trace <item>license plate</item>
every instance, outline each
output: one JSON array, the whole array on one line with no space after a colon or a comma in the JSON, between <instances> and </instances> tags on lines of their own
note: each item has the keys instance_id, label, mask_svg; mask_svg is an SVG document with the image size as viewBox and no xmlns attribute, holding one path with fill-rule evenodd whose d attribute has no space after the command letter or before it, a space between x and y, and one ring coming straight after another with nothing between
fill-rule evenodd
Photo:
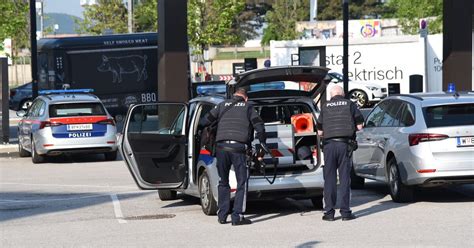
<instances>
[{"instance_id":1,"label":"license plate","mask_svg":"<svg viewBox=\"0 0 474 248\"><path fill-rule=\"evenodd\" d=\"M460 147L470 146L474 146L474 137L457 137L457 146Z\"/></svg>"},{"instance_id":2,"label":"license plate","mask_svg":"<svg viewBox=\"0 0 474 248\"><path fill-rule=\"evenodd\" d=\"M91 130L93 129L93 125L91 124L73 124L71 125L67 125L67 130L70 131L87 130Z\"/></svg>"}]
</instances>

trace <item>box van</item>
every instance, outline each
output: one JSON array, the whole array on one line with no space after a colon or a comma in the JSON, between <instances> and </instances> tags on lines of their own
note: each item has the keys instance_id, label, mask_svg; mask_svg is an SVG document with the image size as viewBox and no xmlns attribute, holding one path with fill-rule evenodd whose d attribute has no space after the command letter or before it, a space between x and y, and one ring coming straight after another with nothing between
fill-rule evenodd
<instances>
[{"instance_id":1,"label":"box van","mask_svg":"<svg viewBox=\"0 0 474 248\"><path fill-rule=\"evenodd\" d=\"M72 89L84 88L93 89L95 94L100 98L109 112L119 120L123 117L131 104L157 102L157 33L138 33L136 34L125 34L98 36L86 36L62 38L54 38L42 39L38 41L38 64L39 90L54 89L62 89L64 84L69 84Z\"/></svg>"}]
</instances>

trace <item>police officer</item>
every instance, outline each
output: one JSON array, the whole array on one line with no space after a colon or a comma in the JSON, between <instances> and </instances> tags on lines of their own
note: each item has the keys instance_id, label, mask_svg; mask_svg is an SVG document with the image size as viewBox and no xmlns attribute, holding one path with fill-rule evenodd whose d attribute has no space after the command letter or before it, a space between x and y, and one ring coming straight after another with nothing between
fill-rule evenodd
<instances>
[{"instance_id":1,"label":"police officer","mask_svg":"<svg viewBox=\"0 0 474 248\"><path fill-rule=\"evenodd\" d=\"M323 105L320 115L317 121L318 134L323 137L324 168L323 173L325 182L324 185L324 214L322 219L326 221L334 221L335 207L337 196L337 175L336 170L338 170L342 197L340 212L343 221L355 219L357 217L350 211L350 174L352 166L352 152L354 148L355 138L355 132L361 129L364 119L361 113L353 102L344 98L343 88L338 85L334 85L330 90L331 99Z\"/></svg>"},{"instance_id":2,"label":"police officer","mask_svg":"<svg viewBox=\"0 0 474 248\"><path fill-rule=\"evenodd\" d=\"M218 222L222 224L227 223L227 217L230 212L230 197L229 174L232 165L234 166L237 182L237 189L235 195L233 210L231 217L232 225L240 225L251 224L251 220L245 219L243 215L245 211L246 203L248 173L246 152L253 138L254 128L261 144L265 145L266 138L265 136L264 123L250 102L247 102L248 99L245 88L238 88L232 99L227 100L219 104L212 110L208 114L200 125L205 126L210 124L215 120L219 120L217 130L216 140L217 144L216 154L219 179L218 192Z\"/></svg>"}]
</instances>

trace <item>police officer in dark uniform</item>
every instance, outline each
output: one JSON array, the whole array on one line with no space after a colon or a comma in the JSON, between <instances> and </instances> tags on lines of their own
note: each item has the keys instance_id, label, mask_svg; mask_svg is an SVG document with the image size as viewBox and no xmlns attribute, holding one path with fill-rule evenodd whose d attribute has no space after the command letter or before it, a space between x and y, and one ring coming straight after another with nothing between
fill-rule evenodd
<instances>
[{"instance_id":1,"label":"police officer in dark uniform","mask_svg":"<svg viewBox=\"0 0 474 248\"><path fill-rule=\"evenodd\" d=\"M323 173L325 182L324 185L324 215L322 219L328 221L334 221L335 208L337 196L337 175L336 171L338 170L342 197L340 212L343 221L355 219L357 217L350 211L350 174L352 166L352 152L355 148L355 132L361 129L364 121L363 116L355 104L351 101L344 98L344 93L342 87L335 85L330 89L331 100L324 104L317 122L318 134L323 137L324 168Z\"/></svg>"},{"instance_id":2,"label":"police officer in dark uniform","mask_svg":"<svg viewBox=\"0 0 474 248\"><path fill-rule=\"evenodd\" d=\"M216 138L217 146L216 152L218 173L219 177L218 194L218 222L224 225L227 221L227 217L230 212L230 197L229 174L232 165L234 166L237 182L237 189L235 195L233 210L231 215L232 225L240 225L251 224L251 220L244 218L244 214L246 205L248 172L246 152L252 141L255 129L260 143L264 145L266 140L265 134L264 123L250 102L246 102L248 100L245 88L238 88L232 99L227 100L219 104L204 118L204 122L199 125L204 126L208 125L215 120L219 120L218 125Z\"/></svg>"}]
</instances>

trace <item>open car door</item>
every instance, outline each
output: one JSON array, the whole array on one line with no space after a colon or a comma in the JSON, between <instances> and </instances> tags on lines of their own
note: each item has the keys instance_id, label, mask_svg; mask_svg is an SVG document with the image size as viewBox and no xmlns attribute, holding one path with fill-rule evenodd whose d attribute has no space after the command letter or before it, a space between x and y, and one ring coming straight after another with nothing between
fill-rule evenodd
<instances>
[{"instance_id":1,"label":"open car door","mask_svg":"<svg viewBox=\"0 0 474 248\"><path fill-rule=\"evenodd\" d=\"M132 106L128 111L123 131L123 137L121 143L120 149L122 156L138 186L142 189L173 189L182 188L186 179L188 169L186 156L187 152L186 122L187 112L187 105L182 103L152 103L150 104L140 104Z\"/></svg>"}]
</instances>

